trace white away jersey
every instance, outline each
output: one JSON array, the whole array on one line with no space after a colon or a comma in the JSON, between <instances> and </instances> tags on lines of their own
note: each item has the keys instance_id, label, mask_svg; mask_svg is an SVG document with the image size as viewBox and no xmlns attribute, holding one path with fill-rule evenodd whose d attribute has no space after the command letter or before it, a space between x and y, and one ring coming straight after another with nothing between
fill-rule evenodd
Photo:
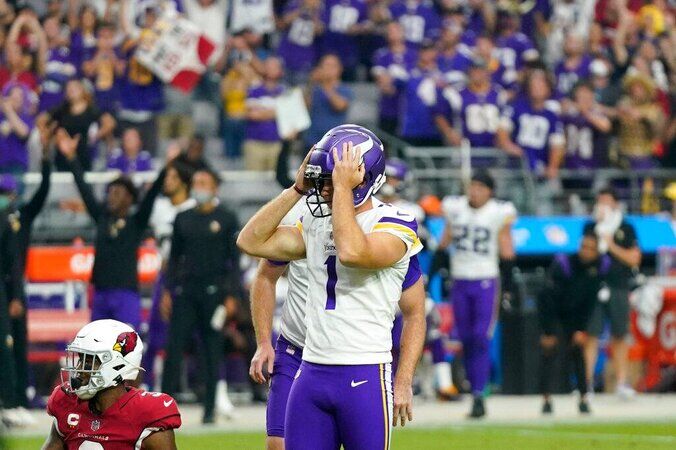
<instances>
[{"instance_id":1,"label":"white away jersey","mask_svg":"<svg viewBox=\"0 0 676 450\"><path fill-rule=\"evenodd\" d=\"M287 274L288 286L286 299L282 307L281 326L281 333L292 344L300 348L304 347L306 331L305 315L308 286L307 264L305 259L289 262ZM280 225L294 226L308 209L304 198L302 198L291 210L282 221Z\"/></svg>"},{"instance_id":2,"label":"white away jersey","mask_svg":"<svg viewBox=\"0 0 676 450\"><path fill-rule=\"evenodd\" d=\"M452 274L455 279L467 279L471 280L493 278L499 275L498 235L503 226L516 218L516 210L512 203L491 199L482 207L477 209L470 207L467 197L445 197L442 206L446 217L452 228L453 243Z\"/></svg>"},{"instance_id":3,"label":"white away jersey","mask_svg":"<svg viewBox=\"0 0 676 450\"><path fill-rule=\"evenodd\" d=\"M307 331L303 359L313 363L336 365L378 364L391 362L391 330L397 305L401 295L403 282L408 269L410 257L418 253L423 247L417 235L417 223L413 216L395 207L373 199L373 208L357 215L356 219L360 227L365 233L382 232L393 234L405 243L407 250L402 259L389 268L376 270L344 267L338 259L333 236L331 217L317 219L308 212L297 225L301 230L306 245L308 282Z\"/></svg>"}]
</instances>

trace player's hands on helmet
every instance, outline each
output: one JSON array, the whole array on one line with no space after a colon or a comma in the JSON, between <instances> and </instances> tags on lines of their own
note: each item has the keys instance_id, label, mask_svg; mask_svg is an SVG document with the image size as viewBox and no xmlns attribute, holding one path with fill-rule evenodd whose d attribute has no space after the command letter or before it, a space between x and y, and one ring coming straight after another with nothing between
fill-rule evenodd
<instances>
[{"instance_id":1,"label":"player's hands on helmet","mask_svg":"<svg viewBox=\"0 0 676 450\"><path fill-rule=\"evenodd\" d=\"M360 185L364 179L365 170L364 166L361 162L361 156L358 151L354 151L352 142L343 143L343 147L340 153L336 147L332 149L334 161L334 168L332 174L332 178L334 189L342 187L347 188L351 190Z\"/></svg>"},{"instance_id":2,"label":"player's hands on helmet","mask_svg":"<svg viewBox=\"0 0 676 450\"><path fill-rule=\"evenodd\" d=\"M393 413L393 425L396 427L399 422L403 428L408 419L409 422L413 420L413 394L411 382L395 379L393 398L394 402Z\"/></svg>"},{"instance_id":3,"label":"player's hands on helmet","mask_svg":"<svg viewBox=\"0 0 676 450\"><path fill-rule=\"evenodd\" d=\"M262 384L266 382L273 370L275 356L275 352L270 341L266 341L258 345L254 356L251 362L249 373L251 378L258 383Z\"/></svg>"},{"instance_id":4,"label":"player's hands on helmet","mask_svg":"<svg viewBox=\"0 0 676 450\"><path fill-rule=\"evenodd\" d=\"M311 181L305 177L305 173L307 165L313 150L314 150L314 145L308 152L303 161L296 174L295 181L295 186L300 190L306 193L312 188Z\"/></svg>"}]
</instances>

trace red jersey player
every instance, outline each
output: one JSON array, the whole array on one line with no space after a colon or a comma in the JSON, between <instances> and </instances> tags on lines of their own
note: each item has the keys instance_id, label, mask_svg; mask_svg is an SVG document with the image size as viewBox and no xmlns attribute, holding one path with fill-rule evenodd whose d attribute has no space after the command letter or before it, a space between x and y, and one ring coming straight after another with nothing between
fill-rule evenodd
<instances>
[{"instance_id":1,"label":"red jersey player","mask_svg":"<svg viewBox=\"0 0 676 450\"><path fill-rule=\"evenodd\" d=\"M46 450L124 450L134 449L153 450L176 450L174 430L181 426L181 418L175 400L166 394L149 392L125 386L124 380L135 380L140 369L143 345L137 333L130 326L114 320L98 320L87 325L80 330L71 344L67 346L67 367L62 370L62 385L54 389L47 406L48 413L55 418L49 437L41 449Z\"/></svg>"}]
</instances>

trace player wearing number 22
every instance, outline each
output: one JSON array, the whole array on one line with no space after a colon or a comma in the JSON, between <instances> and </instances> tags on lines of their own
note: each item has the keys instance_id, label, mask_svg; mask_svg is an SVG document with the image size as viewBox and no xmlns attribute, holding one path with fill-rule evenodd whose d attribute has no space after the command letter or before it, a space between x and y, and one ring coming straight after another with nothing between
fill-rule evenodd
<instances>
[{"instance_id":1,"label":"player wearing number 22","mask_svg":"<svg viewBox=\"0 0 676 450\"><path fill-rule=\"evenodd\" d=\"M500 268L499 263L502 257L503 273L502 293L512 293L511 273L514 254L511 232L511 226L516 216L516 210L511 203L498 201L492 198L494 183L487 171L477 171L472 177L467 196L444 198L442 205L448 223L441 247L453 241L452 274L454 282L451 294L453 308L459 336L462 343L466 373L471 386L474 399L470 417L478 418L485 415L483 392L489 377L489 341L496 318Z\"/></svg>"},{"instance_id":2,"label":"player wearing number 22","mask_svg":"<svg viewBox=\"0 0 676 450\"><path fill-rule=\"evenodd\" d=\"M326 134L309 152L297 174L295 186L284 191L255 215L241 231L237 243L244 252L269 259L286 261L306 258L308 281L306 316L306 335L302 362L290 391L285 418L285 445L287 450L357 449L362 450L388 449L391 424L412 419L411 403L412 399L411 382L424 340L424 292L421 287L419 296L399 301L411 258L421 250L415 218L372 197L385 181L385 156L383 148L366 129L337 127ZM398 300L405 317L399 365L392 390L391 370L392 326ZM284 217L303 195L309 208L295 226L279 226Z\"/></svg>"},{"instance_id":3,"label":"player wearing number 22","mask_svg":"<svg viewBox=\"0 0 676 450\"><path fill-rule=\"evenodd\" d=\"M92 322L77 332L75 339L66 347L66 366L62 371L62 384L55 388L48 401L47 410L54 420L50 434L42 450L176 450L174 430L181 426L181 418L175 400L166 394L149 392L125 386L125 382L136 380L139 371L143 350L143 344L137 333L125 323L107 319Z\"/></svg>"}]
</instances>

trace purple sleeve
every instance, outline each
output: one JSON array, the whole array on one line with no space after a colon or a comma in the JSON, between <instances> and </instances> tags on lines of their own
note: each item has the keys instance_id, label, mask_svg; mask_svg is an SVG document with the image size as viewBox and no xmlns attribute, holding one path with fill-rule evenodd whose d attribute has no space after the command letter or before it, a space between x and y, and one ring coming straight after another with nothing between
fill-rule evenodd
<instances>
[{"instance_id":1,"label":"purple sleeve","mask_svg":"<svg viewBox=\"0 0 676 450\"><path fill-rule=\"evenodd\" d=\"M266 259L267 263L273 266L283 266L289 264L289 261L281 261Z\"/></svg>"},{"instance_id":2,"label":"purple sleeve","mask_svg":"<svg viewBox=\"0 0 676 450\"><path fill-rule=\"evenodd\" d=\"M403 291L414 285L422 275L417 255L410 257L408 269L402 284L402 291Z\"/></svg>"}]
</instances>

